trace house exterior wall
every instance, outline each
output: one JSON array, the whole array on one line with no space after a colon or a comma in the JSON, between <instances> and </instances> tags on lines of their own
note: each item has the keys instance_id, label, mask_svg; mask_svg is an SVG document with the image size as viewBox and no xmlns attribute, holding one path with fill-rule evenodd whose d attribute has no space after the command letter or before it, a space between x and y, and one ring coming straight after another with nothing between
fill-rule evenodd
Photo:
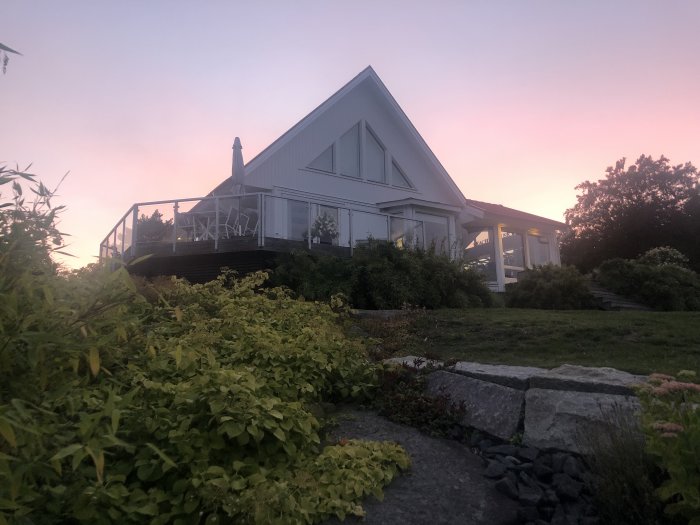
<instances>
[{"instance_id":1,"label":"house exterior wall","mask_svg":"<svg viewBox=\"0 0 700 525\"><path fill-rule=\"evenodd\" d=\"M246 173L246 184L269 189L280 195L291 192L318 200L325 196L332 202L356 203L360 207L377 203L413 197L458 206L462 204L459 198L416 144L399 115L388 106L378 86L369 77L316 117L280 148L259 162L255 159L250 163L252 168ZM359 121L364 121L379 139L413 185L414 189L401 188L387 184L356 179L352 177L321 172L308 168L309 163ZM391 177L391 159L386 161L387 179ZM360 148L365 147L361 135Z\"/></svg>"}]
</instances>

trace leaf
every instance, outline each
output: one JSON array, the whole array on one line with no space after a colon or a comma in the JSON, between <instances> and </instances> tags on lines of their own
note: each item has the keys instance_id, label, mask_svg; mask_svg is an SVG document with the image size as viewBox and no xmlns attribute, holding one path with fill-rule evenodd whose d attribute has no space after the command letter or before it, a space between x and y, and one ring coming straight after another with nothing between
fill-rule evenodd
<instances>
[{"instance_id":1,"label":"leaf","mask_svg":"<svg viewBox=\"0 0 700 525\"><path fill-rule=\"evenodd\" d=\"M77 451L83 449L84 445L80 444L72 444L65 447L60 450L50 458L51 461L58 460L73 454Z\"/></svg>"},{"instance_id":2,"label":"leaf","mask_svg":"<svg viewBox=\"0 0 700 525\"><path fill-rule=\"evenodd\" d=\"M116 434L117 431L119 427L121 412L119 409L114 409L112 412L111 416L111 420L112 432Z\"/></svg>"},{"instance_id":3,"label":"leaf","mask_svg":"<svg viewBox=\"0 0 700 525\"><path fill-rule=\"evenodd\" d=\"M89 351L89 363L91 372L93 376L97 376L99 372L100 368L100 358L98 349L95 347L91 347Z\"/></svg>"},{"instance_id":4,"label":"leaf","mask_svg":"<svg viewBox=\"0 0 700 525\"><path fill-rule=\"evenodd\" d=\"M182 349L181 345L177 345L175 352L175 358L176 366L179 368L182 358Z\"/></svg>"},{"instance_id":5,"label":"leaf","mask_svg":"<svg viewBox=\"0 0 700 525\"><path fill-rule=\"evenodd\" d=\"M173 468L177 468L177 464L171 459L162 451L158 447L151 443L145 443L151 449L163 460L165 464Z\"/></svg>"},{"instance_id":6,"label":"leaf","mask_svg":"<svg viewBox=\"0 0 700 525\"><path fill-rule=\"evenodd\" d=\"M13 429L11 425L8 421L4 420L0 420L0 433L3 437L9 444L13 448L17 447L16 437Z\"/></svg>"},{"instance_id":7,"label":"leaf","mask_svg":"<svg viewBox=\"0 0 700 525\"><path fill-rule=\"evenodd\" d=\"M178 322L182 322L183 317L183 313L180 307L178 306L176 306L174 310L174 313L176 318Z\"/></svg>"}]
</instances>

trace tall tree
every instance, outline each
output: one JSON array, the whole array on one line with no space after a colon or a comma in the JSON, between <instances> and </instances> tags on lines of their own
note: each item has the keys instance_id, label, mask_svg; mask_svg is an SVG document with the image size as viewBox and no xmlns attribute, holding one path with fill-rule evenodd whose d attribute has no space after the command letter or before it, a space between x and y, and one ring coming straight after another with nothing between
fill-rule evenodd
<instances>
[{"instance_id":1,"label":"tall tree","mask_svg":"<svg viewBox=\"0 0 700 525\"><path fill-rule=\"evenodd\" d=\"M690 162L673 166L663 155L656 161L650 156L641 155L635 163L626 168L626 158L617 161L614 167L607 167L605 178L594 182L586 181L575 187L580 192L575 206L566 211L565 216L570 229L562 241L562 257L565 262L576 265L584 272L589 271L605 260L616 257L633 258L649 249L659 246L671 246L684 253L697 270L700 266L700 203L698 171Z\"/></svg>"}]
</instances>

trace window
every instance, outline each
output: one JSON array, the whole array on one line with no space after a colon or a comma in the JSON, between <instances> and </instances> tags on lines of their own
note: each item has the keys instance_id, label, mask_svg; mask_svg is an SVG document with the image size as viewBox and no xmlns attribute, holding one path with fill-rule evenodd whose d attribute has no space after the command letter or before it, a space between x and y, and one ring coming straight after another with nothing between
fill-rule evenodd
<instances>
[{"instance_id":1,"label":"window","mask_svg":"<svg viewBox=\"0 0 700 525\"><path fill-rule=\"evenodd\" d=\"M331 145L313 161L309 165L310 168L332 173L334 170L334 147L335 146Z\"/></svg>"},{"instance_id":2,"label":"window","mask_svg":"<svg viewBox=\"0 0 700 525\"><path fill-rule=\"evenodd\" d=\"M538 235L528 234L527 237L530 261L530 266L547 264L551 262L550 253L549 241L547 237Z\"/></svg>"},{"instance_id":3,"label":"window","mask_svg":"<svg viewBox=\"0 0 700 525\"><path fill-rule=\"evenodd\" d=\"M340 138L339 145L339 172L343 175L359 178L360 174L359 132L359 123L354 126Z\"/></svg>"},{"instance_id":4,"label":"window","mask_svg":"<svg viewBox=\"0 0 700 525\"><path fill-rule=\"evenodd\" d=\"M385 151L374 134L367 127L365 137L366 176L366 179L370 181L386 183L385 168Z\"/></svg>"},{"instance_id":5,"label":"window","mask_svg":"<svg viewBox=\"0 0 700 525\"><path fill-rule=\"evenodd\" d=\"M425 244L426 249L433 249L438 253L447 253L449 249L448 226L448 221L447 217L417 212L414 217L418 220L423 221L423 228Z\"/></svg>"},{"instance_id":6,"label":"window","mask_svg":"<svg viewBox=\"0 0 700 525\"><path fill-rule=\"evenodd\" d=\"M465 249L465 265L469 268L476 270L483 274L488 281L496 281L495 250L495 246L492 228L487 228L476 232L469 232L469 241Z\"/></svg>"},{"instance_id":7,"label":"window","mask_svg":"<svg viewBox=\"0 0 700 525\"><path fill-rule=\"evenodd\" d=\"M392 162L392 185L405 188L412 188L412 187L408 180L394 160Z\"/></svg>"},{"instance_id":8,"label":"window","mask_svg":"<svg viewBox=\"0 0 700 525\"><path fill-rule=\"evenodd\" d=\"M338 174L367 181L388 184L400 188L413 189L414 187L396 161L391 158L391 168L388 167L389 152L378 136L365 121L360 121L338 138L308 164L307 168L317 171L334 174ZM365 136L361 144L360 136Z\"/></svg>"}]
</instances>

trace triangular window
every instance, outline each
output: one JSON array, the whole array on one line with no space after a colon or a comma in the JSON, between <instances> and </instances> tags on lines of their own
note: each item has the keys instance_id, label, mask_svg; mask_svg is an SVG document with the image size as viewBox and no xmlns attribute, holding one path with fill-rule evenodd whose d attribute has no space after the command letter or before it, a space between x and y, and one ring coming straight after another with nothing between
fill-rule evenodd
<instances>
[{"instance_id":1,"label":"triangular window","mask_svg":"<svg viewBox=\"0 0 700 525\"><path fill-rule=\"evenodd\" d=\"M332 145L325 150L315 159L310 163L308 167L314 169L318 170L332 173L334 170L334 146Z\"/></svg>"},{"instance_id":2,"label":"triangular window","mask_svg":"<svg viewBox=\"0 0 700 525\"><path fill-rule=\"evenodd\" d=\"M407 188L412 188L412 186L402 171L396 163L397 162L392 162L392 185Z\"/></svg>"},{"instance_id":3,"label":"triangular window","mask_svg":"<svg viewBox=\"0 0 700 525\"><path fill-rule=\"evenodd\" d=\"M354 126L341 137L339 141L339 172L343 175L360 178L360 163L359 140L359 123Z\"/></svg>"},{"instance_id":4,"label":"triangular window","mask_svg":"<svg viewBox=\"0 0 700 525\"><path fill-rule=\"evenodd\" d=\"M385 168L385 151L383 147L367 126L365 138L366 175L366 179L370 181L386 183Z\"/></svg>"}]
</instances>

